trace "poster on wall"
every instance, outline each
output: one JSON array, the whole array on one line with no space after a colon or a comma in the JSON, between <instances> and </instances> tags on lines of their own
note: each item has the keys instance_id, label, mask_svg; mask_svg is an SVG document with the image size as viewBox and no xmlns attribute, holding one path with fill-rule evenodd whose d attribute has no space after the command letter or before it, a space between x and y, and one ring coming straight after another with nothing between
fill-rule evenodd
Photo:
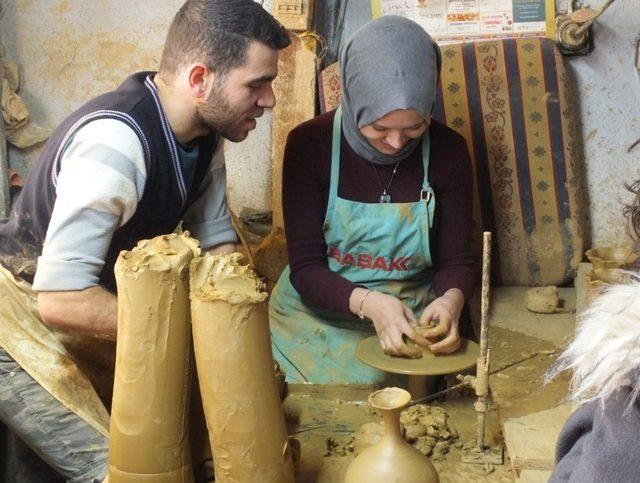
<instances>
[{"instance_id":1,"label":"poster on wall","mask_svg":"<svg viewBox=\"0 0 640 483\"><path fill-rule=\"evenodd\" d=\"M465 41L470 41L531 36L554 37L555 5L554 0L371 0L373 18L385 15L400 15L415 21L425 28L438 43L442 44Z\"/></svg>"}]
</instances>

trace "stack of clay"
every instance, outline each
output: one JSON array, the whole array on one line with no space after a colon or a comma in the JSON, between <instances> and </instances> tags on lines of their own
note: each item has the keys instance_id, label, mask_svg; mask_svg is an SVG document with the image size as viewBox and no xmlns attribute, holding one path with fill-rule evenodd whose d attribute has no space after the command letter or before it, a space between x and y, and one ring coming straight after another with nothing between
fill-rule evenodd
<instances>
[{"instance_id":1,"label":"stack of clay","mask_svg":"<svg viewBox=\"0 0 640 483\"><path fill-rule=\"evenodd\" d=\"M400 421L404 431L405 439L420 451L427 456L432 455L432 459L442 459L449 450L449 447L458 436L458 434L455 428L450 428L447 421L448 416L442 408L420 404L411 407L401 413Z\"/></svg>"},{"instance_id":2,"label":"stack of clay","mask_svg":"<svg viewBox=\"0 0 640 483\"><path fill-rule=\"evenodd\" d=\"M223 256L195 258L191 264L191 307L195 352L200 385L214 461L216 482L268 482L281 483L293 482L293 453L289 446L271 349L265 287L250 268L239 264L240 253Z\"/></svg>"},{"instance_id":3,"label":"stack of clay","mask_svg":"<svg viewBox=\"0 0 640 483\"><path fill-rule=\"evenodd\" d=\"M193 482L189 437L189 402L193 371L192 356L194 345L201 394L214 458L216 482L293 482L293 466L288 444L283 412L280 404L270 346L265 292L262 283L248 267L239 264L240 254L201 257L197 242L186 235L171 234L140 242L132 251L121 253L116 266L118 293L118 339L110 434L109 483L150 482Z\"/></svg>"},{"instance_id":4,"label":"stack of clay","mask_svg":"<svg viewBox=\"0 0 640 483\"><path fill-rule=\"evenodd\" d=\"M433 460L443 459L450 447L458 437L457 430L448 425L448 414L440 407L419 404L402 411L400 418L400 422L405 440L410 443L417 449L426 456L431 456ZM358 454L368 447L379 442L384 432L384 427L382 423L366 423L359 429L354 438L353 445L353 452Z\"/></svg>"},{"instance_id":5,"label":"stack of clay","mask_svg":"<svg viewBox=\"0 0 640 483\"><path fill-rule=\"evenodd\" d=\"M606 285L624 283L628 281L628 275L624 270L634 264L638 261L638 256L633 247L601 247L588 250L586 255L592 265L593 269L591 273L587 276L587 293L586 298L588 303L596 297Z\"/></svg>"}]
</instances>

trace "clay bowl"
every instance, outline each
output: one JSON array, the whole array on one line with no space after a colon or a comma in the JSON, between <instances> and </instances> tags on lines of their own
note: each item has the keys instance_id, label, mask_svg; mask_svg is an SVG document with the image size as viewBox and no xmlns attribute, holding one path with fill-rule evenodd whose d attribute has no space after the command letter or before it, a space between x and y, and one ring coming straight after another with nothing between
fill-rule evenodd
<instances>
[{"instance_id":1,"label":"clay bowl","mask_svg":"<svg viewBox=\"0 0 640 483\"><path fill-rule=\"evenodd\" d=\"M601 268L595 269L587 276L587 303L593 301L600 293L605 286L610 284L623 283L628 282L629 278L628 272L625 271L618 268Z\"/></svg>"},{"instance_id":2,"label":"clay bowl","mask_svg":"<svg viewBox=\"0 0 640 483\"><path fill-rule=\"evenodd\" d=\"M586 256L592 264L594 269L607 269L618 268L624 265L631 264L638 260L638 255L634 252L633 247L621 247L604 247L594 248L586 251Z\"/></svg>"},{"instance_id":3,"label":"clay bowl","mask_svg":"<svg viewBox=\"0 0 640 483\"><path fill-rule=\"evenodd\" d=\"M628 278L627 272L619 268L597 268L592 271L590 277L591 282L597 281L610 284L620 283L624 283Z\"/></svg>"}]
</instances>

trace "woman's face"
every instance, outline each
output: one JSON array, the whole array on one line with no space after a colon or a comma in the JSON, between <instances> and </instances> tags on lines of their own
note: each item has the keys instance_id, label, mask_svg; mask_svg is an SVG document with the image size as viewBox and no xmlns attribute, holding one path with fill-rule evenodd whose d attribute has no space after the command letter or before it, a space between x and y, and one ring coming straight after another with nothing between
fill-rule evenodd
<instances>
[{"instance_id":1,"label":"woman's face","mask_svg":"<svg viewBox=\"0 0 640 483\"><path fill-rule=\"evenodd\" d=\"M401 109L390 112L370 124L360 128L360 132L376 150L386 155L393 155L398 153L405 145L409 140L421 137L428 127L427 121L414 109Z\"/></svg>"}]
</instances>

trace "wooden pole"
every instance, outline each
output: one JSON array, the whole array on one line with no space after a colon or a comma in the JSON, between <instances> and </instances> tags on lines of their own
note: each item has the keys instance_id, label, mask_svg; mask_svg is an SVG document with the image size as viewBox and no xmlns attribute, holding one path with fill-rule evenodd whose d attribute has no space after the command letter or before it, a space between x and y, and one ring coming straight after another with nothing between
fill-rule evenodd
<instances>
[{"instance_id":1,"label":"wooden pole","mask_svg":"<svg viewBox=\"0 0 640 483\"><path fill-rule=\"evenodd\" d=\"M10 209L9 176L9 167L7 149L7 144L4 126L4 121L0 120L0 220L8 218ZM3 90L2 85L5 74L4 61L5 49L0 40L0 99L2 98Z\"/></svg>"},{"instance_id":2,"label":"wooden pole","mask_svg":"<svg viewBox=\"0 0 640 483\"><path fill-rule=\"evenodd\" d=\"M488 402L489 387L488 383L490 352L488 348L488 323L490 280L491 244L491 232L483 232L483 256L482 279L480 351L477 363L477 375L475 385L475 389L478 399L474 406L477 412L477 444L480 451L484 451L485 429L485 421Z\"/></svg>"}]
</instances>

